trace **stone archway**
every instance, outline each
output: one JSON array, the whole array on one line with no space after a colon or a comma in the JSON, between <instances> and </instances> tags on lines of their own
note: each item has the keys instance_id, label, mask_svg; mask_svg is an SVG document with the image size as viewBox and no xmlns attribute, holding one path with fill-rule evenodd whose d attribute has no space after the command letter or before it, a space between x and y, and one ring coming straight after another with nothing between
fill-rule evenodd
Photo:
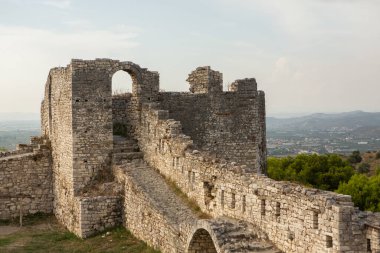
<instances>
[{"instance_id":1,"label":"stone archway","mask_svg":"<svg viewBox=\"0 0 380 253\"><path fill-rule=\"evenodd\" d=\"M137 96L141 95L141 94L143 83L141 70L139 66L131 62L118 62L112 69L110 73L110 80L112 83L112 78L115 73L121 70L128 73L130 76L132 80L132 88L131 93L132 91L132 96Z\"/></svg>"},{"instance_id":2,"label":"stone archway","mask_svg":"<svg viewBox=\"0 0 380 253\"><path fill-rule=\"evenodd\" d=\"M207 230L200 228L202 229L199 229L194 233L189 245L188 249L188 253L217 253L217 251L214 245L214 243L211 237L211 236Z\"/></svg>"}]
</instances>

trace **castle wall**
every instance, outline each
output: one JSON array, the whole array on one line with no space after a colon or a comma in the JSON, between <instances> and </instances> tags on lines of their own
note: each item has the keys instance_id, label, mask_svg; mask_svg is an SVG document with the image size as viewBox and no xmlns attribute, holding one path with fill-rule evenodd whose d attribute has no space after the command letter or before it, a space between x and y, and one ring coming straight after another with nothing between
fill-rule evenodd
<instances>
[{"instance_id":1,"label":"castle wall","mask_svg":"<svg viewBox=\"0 0 380 253\"><path fill-rule=\"evenodd\" d=\"M166 218L164 213L152 203L152 201L149 197L145 195L142 189L140 189L138 183L135 183L132 178L125 175L124 215L124 226L136 236L144 241L153 248L159 249L163 252L184 252L185 243L184 236L188 235L183 231L179 232L178 224L173 224Z\"/></svg>"},{"instance_id":2,"label":"castle wall","mask_svg":"<svg viewBox=\"0 0 380 253\"><path fill-rule=\"evenodd\" d=\"M72 109L72 69L70 65L64 68L54 68L50 70L47 82L46 82L44 99L41 108L41 114L42 134L49 138L51 145L53 176L54 208L54 212L57 218L66 226L73 231L78 221L78 217L72 215L77 208L74 198L73 185L73 152Z\"/></svg>"},{"instance_id":3,"label":"castle wall","mask_svg":"<svg viewBox=\"0 0 380 253\"><path fill-rule=\"evenodd\" d=\"M229 92L222 92L222 74L207 67L199 67L189 75L190 93L158 92L159 82L158 73L149 71L129 62L122 62L106 59L98 59L94 61L73 60L67 68L55 68L50 71L41 108L42 133L51 140L51 151L52 163L33 164L39 161L30 147L19 146L17 153L0 154L0 181L0 193L7 201L0 204L0 215L12 217L17 214L17 202L25 200L31 212L37 211L37 200L50 197L36 188L35 182L19 181L38 195L34 198L22 196L11 198L9 194L17 194L21 191L13 182L12 168L21 171L17 174L30 173L48 177L48 164L52 167L53 175L54 211L58 219L70 230L83 238L120 223L122 218L130 230L151 245L170 252L181 248L187 231L166 219L165 214L139 186L130 175L116 175L116 179L125 187L124 197L114 196L84 197L82 189L96 182L101 176L111 174L111 158L113 150L114 123L126 124L130 137L138 140L139 147L144 153L144 160L174 182L188 196L196 201L203 211L214 217L230 217L259 226L282 251L289 252L365 252L370 248L375 252L380 250L380 223L377 215L360 211L354 207L350 197L320 190L307 188L291 183L274 181L263 175L266 171L265 106L264 92L258 90L255 79L237 80L231 84ZM133 79L131 96L112 96L112 75L119 70L127 71ZM49 155L47 151L38 156L43 161ZM48 203L40 208L50 208ZM31 173L27 167L35 168ZM163 184L154 185L155 189Z\"/></svg>"},{"instance_id":4,"label":"castle wall","mask_svg":"<svg viewBox=\"0 0 380 253\"><path fill-rule=\"evenodd\" d=\"M73 70L72 88L73 104L72 118L73 120L73 155L74 177L74 191L79 194L80 190L84 187L101 173L111 171L111 158L113 146L112 78L113 74L119 70L123 70L129 73L132 78L132 95L130 105L128 109L131 129L139 120L139 107L140 101L147 100L155 100L156 93L158 92L158 73L148 71L130 62L122 62L105 59L98 59L93 61L72 60L71 66Z\"/></svg>"},{"instance_id":5,"label":"castle wall","mask_svg":"<svg viewBox=\"0 0 380 253\"><path fill-rule=\"evenodd\" d=\"M189 137L182 134L182 127L180 123L170 119L167 111L159 110L157 105L151 104L143 106L142 123L139 135L139 144L144 153L144 159L166 176L175 182L188 196L196 201L202 210L215 217L225 216L243 220L260 226L273 242L281 249L288 252L365 252L366 246L364 220L358 218L358 212L353 206L350 196L341 195L315 189L309 189L292 183L275 181L266 177L246 172L246 166L240 166L222 159L218 159L203 152L191 149L192 141Z\"/></svg>"},{"instance_id":6,"label":"castle wall","mask_svg":"<svg viewBox=\"0 0 380 253\"><path fill-rule=\"evenodd\" d=\"M7 156L0 158L0 219L8 219L18 217L22 212L22 215L33 214L37 212L52 213L53 211L53 207L52 172L50 152L47 150L36 150L36 152L32 152L21 154L10 154Z\"/></svg>"},{"instance_id":7,"label":"castle wall","mask_svg":"<svg viewBox=\"0 0 380 253\"><path fill-rule=\"evenodd\" d=\"M114 135L118 133L123 133L124 135L128 135L132 133L133 125L133 120L131 116L132 115L131 111L132 103L132 98L130 93L124 93L126 94L114 95L113 94L112 101L112 114Z\"/></svg>"},{"instance_id":8,"label":"castle wall","mask_svg":"<svg viewBox=\"0 0 380 253\"><path fill-rule=\"evenodd\" d=\"M78 236L85 238L105 230L122 224L122 200L120 196L99 196L95 197L81 197L76 199L78 203L79 207L78 212L78 216L80 216L80 221L78 225L79 230L75 231Z\"/></svg>"},{"instance_id":9,"label":"castle wall","mask_svg":"<svg viewBox=\"0 0 380 253\"><path fill-rule=\"evenodd\" d=\"M169 117L181 122L185 134L191 136L194 142L200 149L214 153L218 156L245 164L254 169L259 168L259 172L265 172L266 164L266 158L265 119L265 102L263 91L252 90L246 93L234 92L225 92L218 94L210 94L206 93L200 94L165 92L160 94L159 99L162 109L169 111Z\"/></svg>"}]
</instances>

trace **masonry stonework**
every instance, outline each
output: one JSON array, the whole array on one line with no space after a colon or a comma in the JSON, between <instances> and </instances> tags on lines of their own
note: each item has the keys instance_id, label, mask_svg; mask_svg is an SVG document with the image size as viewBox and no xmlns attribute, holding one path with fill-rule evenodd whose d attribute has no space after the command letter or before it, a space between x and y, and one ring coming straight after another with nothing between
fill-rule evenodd
<instances>
[{"instance_id":1,"label":"masonry stonework","mask_svg":"<svg viewBox=\"0 0 380 253\"><path fill-rule=\"evenodd\" d=\"M18 150L0 155L0 218L18 217L20 206L24 213L51 212L70 230L84 238L121 224L153 247L165 252L330 252L380 252L380 213L360 212L354 205L349 196L304 187L288 182L277 182L266 176L265 95L260 91L254 78L239 79L230 84L229 91L223 91L223 75L209 67L199 67L189 74L190 92L159 92L159 74L132 63L106 59L74 60L66 67L50 69L45 88L45 95L41 107L42 137L32 139L32 145L19 145ZM112 95L112 75L118 71L130 73L132 80L132 93ZM177 196L167 184L168 179L210 218L200 218L188 203ZM31 180L22 179L23 174L30 175Z\"/></svg>"}]
</instances>

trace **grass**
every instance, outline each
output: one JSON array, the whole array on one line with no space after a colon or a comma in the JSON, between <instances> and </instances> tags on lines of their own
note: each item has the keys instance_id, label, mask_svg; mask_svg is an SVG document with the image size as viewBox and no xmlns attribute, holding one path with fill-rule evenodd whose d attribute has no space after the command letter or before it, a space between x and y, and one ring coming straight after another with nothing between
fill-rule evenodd
<instances>
[{"instance_id":1,"label":"grass","mask_svg":"<svg viewBox=\"0 0 380 253\"><path fill-rule=\"evenodd\" d=\"M0 252L21 253L30 253L61 252L65 253L110 252L116 253L120 252L133 253L160 253L149 247L143 242L134 237L129 231L122 227L118 227L107 231L87 239L81 239L61 226L56 220L54 216L41 215L36 217L33 217L26 222L24 227L20 228L17 232L6 235L0 235ZM0 232L2 228L0 225Z\"/></svg>"},{"instance_id":2,"label":"grass","mask_svg":"<svg viewBox=\"0 0 380 253\"><path fill-rule=\"evenodd\" d=\"M196 214L198 218L203 219L207 219L211 218L211 216L203 212L202 211L198 205L195 200L191 199L178 187L174 181L164 177L165 180L172 191L185 202L190 209Z\"/></svg>"}]
</instances>

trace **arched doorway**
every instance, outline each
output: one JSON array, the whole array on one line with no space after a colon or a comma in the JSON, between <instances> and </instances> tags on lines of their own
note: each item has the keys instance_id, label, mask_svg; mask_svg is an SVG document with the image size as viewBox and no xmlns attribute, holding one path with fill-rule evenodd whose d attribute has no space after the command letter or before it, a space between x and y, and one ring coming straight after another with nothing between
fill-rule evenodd
<instances>
[{"instance_id":1,"label":"arched doorway","mask_svg":"<svg viewBox=\"0 0 380 253\"><path fill-rule=\"evenodd\" d=\"M131 104L133 88L134 88L134 79L129 72L123 70L119 70L113 74L112 79L112 107L113 135L116 135L126 137L130 137L131 127L130 120L128 110Z\"/></svg>"},{"instance_id":2,"label":"arched doorway","mask_svg":"<svg viewBox=\"0 0 380 253\"><path fill-rule=\"evenodd\" d=\"M198 229L194 234L190 242L189 246L188 253L217 253L217 251L214 245L214 243L208 231L204 229Z\"/></svg>"},{"instance_id":3,"label":"arched doorway","mask_svg":"<svg viewBox=\"0 0 380 253\"><path fill-rule=\"evenodd\" d=\"M128 72L121 70L120 70L113 74L112 79L112 95L122 95L128 93L132 93L132 85L133 81L132 78Z\"/></svg>"}]
</instances>

